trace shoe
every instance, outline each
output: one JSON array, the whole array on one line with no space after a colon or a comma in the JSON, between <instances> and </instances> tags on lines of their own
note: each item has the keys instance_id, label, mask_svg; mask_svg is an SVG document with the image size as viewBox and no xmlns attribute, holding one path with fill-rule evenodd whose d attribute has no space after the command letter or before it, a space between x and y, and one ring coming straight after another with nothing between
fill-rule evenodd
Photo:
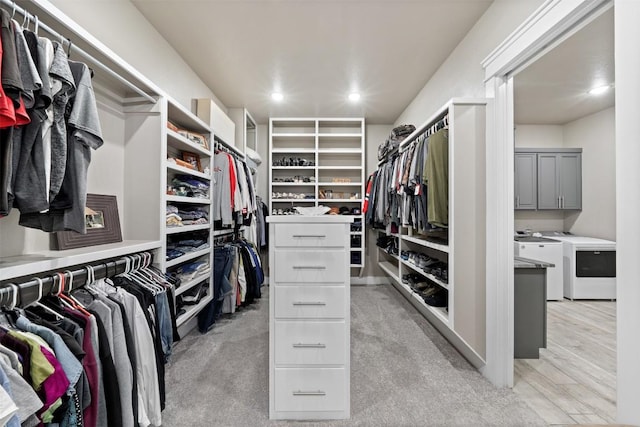
<instances>
[{"instance_id":1,"label":"shoe","mask_svg":"<svg viewBox=\"0 0 640 427\"><path fill-rule=\"evenodd\" d=\"M426 304L435 307L448 307L448 292L442 288L441 290L431 295L422 298Z\"/></svg>"}]
</instances>

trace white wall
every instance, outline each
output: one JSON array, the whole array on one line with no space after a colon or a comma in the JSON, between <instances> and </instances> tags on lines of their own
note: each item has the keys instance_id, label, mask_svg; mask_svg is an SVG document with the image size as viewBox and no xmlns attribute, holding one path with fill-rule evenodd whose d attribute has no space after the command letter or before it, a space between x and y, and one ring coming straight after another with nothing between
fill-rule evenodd
<instances>
[{"instance_id":1,"label":"white wall","mask_svg":"<svg viewBox=\"0 0 640 427\"><path fill-rule=\"evenodd\" d=\"M640 121L637 113L640 96L640 52L637 48L637 40L640 40L640 3L636 0L615 0L615 72L616 94L616 173L617 275L617 382L618 386L617 401L617 422L625 424L640 425L640 411L638 407L638 396L640 392L640 341L637 334L640 329L640 287L637 282L640 275L640 264L637 257L640 252L640 222L637 215L640 210L640 193L637 188L640 181L640 145L637 140L640 133Z\"/></svg>"},{"instance_id":2,"label":"white wall","mask_svg":"<svg viewBox=\"0 0 640 427\"><path fill-rule=\"evenodd\" d=\"M212 98L226 111L226 109L199 77L185 62L179 54L155 29L129 0L50 0L52 4L76 22L184 106L190 109L192 98Z\"/></svg>"},{"instance_id":3,"label":"white wall","mask_svg":"<svg viewBox=\"0 0 640 427\"><path fill-rule=\"evenodd\" d=\"M496 0L492 4L433 76L429 80L422 90L398 118L395 124L404 123L421 124L452 97L485 97L484 78L484 71L480 64L482 60L527 18L545 0Z\"/></svg>"},{"instance_id":4,"label":"white wall","mask_svg":"<svg viewBox=\"0 0 640 427\"><path fill-rule=\"evenodd\" d=\"M615 178L616 172L615 151L615 107L590 115L569 123L563 126L563 133L564 147L569 148L579 147L583 149L582 158L582 212L568 212L565 217L564 228L572 233L612 240L616 240L616 185Z\"/></svg>"}]
</instances>

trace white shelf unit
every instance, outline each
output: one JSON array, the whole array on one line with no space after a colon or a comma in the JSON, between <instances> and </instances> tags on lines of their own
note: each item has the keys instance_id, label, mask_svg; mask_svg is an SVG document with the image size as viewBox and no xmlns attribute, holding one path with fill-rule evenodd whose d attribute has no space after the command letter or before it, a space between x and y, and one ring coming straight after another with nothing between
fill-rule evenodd
<instances>
[{"instance_id":1,"label":"white shelf unit","mask_svg":"<svg viewBox=\"0 0 640 427\"><path fill-rule=\"evenodd\" d=\"M485 187L485 118L487 101L483 99L453 99L447 103L403 141L400 148L401 152L435 123L448 114L449 120L449 175L448 179L449 195L448 243L435 242L410 227L401 226L398 233L390 233L386 230L378 230L379 234L393 236L397 241L398 250L418 252L448 263L448 278L447 283L399 256L389 254L382 248L377 249L377 261L379 266L389 277L391 282L406 299L426 318L477 368L484 366L486 354L485 227L484 191ZM401 280L406 274L418 274L448 291L448 307L436 307L426 304L421 296Z\"/></svg>"},{"instance_id":2,"label":"white shelf unit","mask_svg":"<svg viewBox=\"0 0 640 427\"><path fill-rule=\"evenodd\" d=\"M161 203L163 214L167 205L173 205L181 209L206 209L210 221L206 224L182 226L167 226L165 219L161 225L161 234L163 238L163 253L159 265L162 270L168 272L174 271L186 263L197 261L208 261L210 268L213 268L213 249L212 228L210 220L212 197L211 188L212 184L210 172L213 168L212 148L214 136L211 127L190 111L179 104L169 99L166 105L166 113L163 156L165 163L164 174L162 184L163 203ZM185 312L177 316L176 322L180 328L184 325L198 313L213 297L213 283L209 274L201 280L193 280L180 285L178 295L195 291L205 282L204 286L208 287L207 294L195 305L183 305ZM172 185L172 179L178 175L186 175L199 180L210 185L208 198L202 198L167 194L169 187L179 190L176 186ZM166 259L167 248L169 241L177 241L183 238L188 239L194 236L206 240L209 244L208 248L192 252L188 252L177 258L170 260ZM170 157L181 159L183 152L192 153L199 157L201 171L175 165L165 159ZM181 129L203 135L208 142L208 146L203 146L188 139L182 135L166 127L166 119ZM181 307L175 306L178 311Z\"/></svg>"},{"instance_id":3,"label":"white shelf unit","mask_svg":"<svg viewBox=\"0 0 640 427\"><path fill-rule=\"evenodd\" d=\"M269 212L292 210L294 206L314 206L323 205L336 208L345 207L351 210L355 208L360 210L359 214L353 215L356 221L364 222L361 211L365 182L365 158L364 153L365 131L363 118L269 118ZM361 233L351 233L354 247L351 248L351 267L363 269L365 260L365 235ZM289 197L274 197L276 193L314 195L312 199ZM311 182L283 182L284 179L308 178Z\"/></svg>"}]
</instances>

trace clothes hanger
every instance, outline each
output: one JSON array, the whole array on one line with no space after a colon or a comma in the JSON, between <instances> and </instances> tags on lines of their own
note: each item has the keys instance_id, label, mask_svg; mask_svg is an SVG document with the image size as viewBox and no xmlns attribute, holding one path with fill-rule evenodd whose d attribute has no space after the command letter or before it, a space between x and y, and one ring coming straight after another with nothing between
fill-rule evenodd
<instances>
[{"instance_id":1,"label":"clothes hanger","mask_svg":"<svg viewBox=\"0 0 640 427\"><path fill-rule=\"evenodd\" d=\"M148 290L155 296L160 292L164 291L164 288L161 289L153 280L146 276L144 274L141 269L142 257L138 254L134 254L136 255L132 255L132 263L133 269L129 277L141 286Z\"/></svg>"},{"instance_id":2,"label":"clothes hanger","mask_svg":"<svg viewBox=\"0 0 640 427\"><path fill-rule=\"evenodd\" d=\"M11 327L15 328L16 326L17 315L14 310L17 305L18 293L18 286L12 283L7 284L12 288L11 294L11 298L8 307L4 302L4 295L3 298L3 303L2 312L5 318Z\"/></svg>"},{"instance_id":3,"label":"clothes hanger","mask_svg":"<svg viewBox=\"0 0 640 427\"><path fill-rule=\"evenodd\" d=\"M72 273L69 271L65 271L65 273L58 273L57 274L59 278L59 284L60 284L58 292L56 295L62 302L68 304L69 308L74 309L82 313L87 316L92 316L77 300L64 293L66 289L65 288L65 274L67 272ZM73 276L74 275L70 274L70 288L72 289L73 280Z\"/></svg>"},{"instance_id":4,"label":"clothes hanger","mask_svg":"<svg viewBox=\"0 0 640 427\"><path fill-rule=\"evenodd\" d=\"M80 311L89 316L92 315L86 309L83 304L72 295L73 285L73 281L74 277L72 272L68 270L65 270L64 273L68 273L69 275L68 288L66 291L66 296L68 296L75 304L74 303L74 308L78 309Z\"/></svg>"},{"instance_id":5,"label":"clothes hanger","mask_svg":"<svg viewBox=\"0 0 640 427\"><path fill-rule=\"evenodd\" d=\"M43 298L43 283L42 279L38 277L35 277L31 279L38 281L38 295L37 300L30 305L36 306L41 308L50 314L54 315L59 321L65 318L63 316L54 310L39 301Z\"/></svg>"}]
</instances>

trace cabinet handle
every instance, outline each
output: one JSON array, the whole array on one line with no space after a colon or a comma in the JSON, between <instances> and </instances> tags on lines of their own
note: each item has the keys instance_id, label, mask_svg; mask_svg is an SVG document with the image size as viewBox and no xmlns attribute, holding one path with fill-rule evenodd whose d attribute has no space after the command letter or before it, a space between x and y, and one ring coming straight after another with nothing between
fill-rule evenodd
<instances>
[{"instance_id":1,"label":"cabinet handle","mask_svg":"<svg viewBox=\"0 0 640 427\"><path fill-rule=\"evenodd\" d=\"M293 235L294 238L324 238L327 236L325 235Z\"/></svg>"},{"instance_id":2,"label":"cabinet handle","mask_svg":"<svg viewBox=\"0 0 640 427\"><path fill-rule=\"evenodd\" d=\"M565 203L564 196L562 196L561 199L562 208L566 207L565 206Z\"/></svg>"},{"instance_id":3,"label":"cabinet handle","mask_svg":"<svg viewBox=\"0 0 640 427\"><path fill-rule=\"evenodd\" d=\"M316 391L303 391L299 390L297 391L293 391L293 396L325 396L326 392L320 390Z\"/></svg>"},{"instance_id":4,"label":"cabinet handle","mask_svg":"<svg viewBox=\"0 0 640 427\"><path fill-rule=\"evenodd\" d=\"M298 270L325 270L326 268L326 266L293 266L293 269Z\"/></svg>"},{"instance_id":5,"label":"cabinet handle","mask_svg":"<svg viewBox=\"0 0 640 427\"><path fill-rule=\"evenodd\" d=\"M520 198L518 195L516 198L516 207L519 207L520 203Z\"/></svg>"},{"instance_id":6,"label":"cabinet handle","mask_svg":"<svg viewBox=\"0 0 640 427\"><path fill-rule=\"evenodd\" d=\"M557 204L558 208L561 208L561 200L560 202L561 198L559 197L558 196Z\"/></svg>"},{"instance_id":7,"label":"cabinet handle","mask_svg":"<svg viewBox=\"0 0 640 427\"><path fill-rule=\"evenodd\" d=\"M319 301L315 302L308 302L296 301L298 302L293 302L293 306L325 306L326 304L327 303Z\"/></svg>"},{"instance_id":8,"label":"cabinet handle","mask_svg":"<svg viewBox=\"0 0 640 427\"><path fill-rule=\"evenodd\" d=\"M306 343L295 343L291 346L293 346L293 348L326 348L326 345L321 343L313 344L315 343L304 344Z\"/></svg>"}]
</instances>

